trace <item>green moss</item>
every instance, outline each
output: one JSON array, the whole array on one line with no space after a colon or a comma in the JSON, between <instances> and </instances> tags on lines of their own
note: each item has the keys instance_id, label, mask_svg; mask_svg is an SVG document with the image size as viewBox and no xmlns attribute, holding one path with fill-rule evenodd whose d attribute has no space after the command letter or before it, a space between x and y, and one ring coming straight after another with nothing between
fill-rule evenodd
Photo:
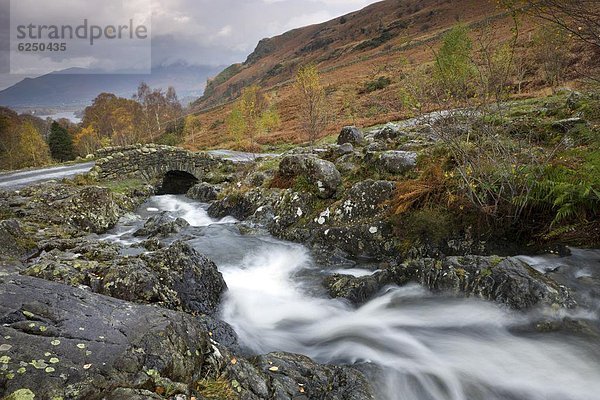
<instances>
[{"instance_id":1,"label":"green moss","mask_svg":"<svg viewBox=\"0 0 600 400\"><path fill-rule=\"evenodd\" d=\"M303 175L299 175L295 180L293 187L292 187L295 192L304 192L313 193L317 190L316 189L309 181L307 177Z\"/></svg>"},{"instance_id":2,"label":"green moss","mask_svg":"<svg viewBox=\"0 0 600 400\"><path fill-rule=\"evenodd\" d=\"M278 170L281 159L279 158L267 158L267 159L260 161L257 166L257 171L263 171L261 172L270 171L276 171Z\"/></svg>"},{"instance_id":3,"label":"green moss","mask_svg":"<svg viewBox=\"0 0 600 400\"><path fill-rule=\"evenodd\" d=\"M115 193L124 194L128 193L136 188L140 188L146 185L146 182L141 179L132 178L132 179L119 180L115 181L108 181L100 182L99 185L108 189Z\"/></svg>"},{"instance_id":4,"label":"green moss","mask_svg":"<svg viewBox=\"0 0 600 400\"><path fill-rule=\"evenodd\" d=\"M34 400L35 396L35 394L29 389L23 388L25 389L20 389L5 397L1 400Z\"/></svg>"},{"instance_id":5,"label":"green moss","mask_svg":"<svg viewBox=\"0 0 600 400\"><path fill-rule=\"evenodd\" d=\"M492 275L492 270L488 268L481 270L480 275L480 276L484 278L488 277Z\"/></svg>"},{"instance_id":6,"label":"green moss","mask_svg":"<svg viewBox=\"0 0 600 400\"><path fill-rule=\"evenodd\" d=\"M0 207L0 221L10 219L14 217L15 215L13 211L10 208L6 207Z\"/></svg>"},{"instance_id":7,"label":"green moss","mask_svg":"<svg viewBox=\"0 0 600 400\"><path fill-rule=\"evenodd\" d=\"M497 256L493 256L490 258L490 262L492 266L493 267L497 267L503 260L504 262L504 258Z\"/></svg>"}]
</instances>

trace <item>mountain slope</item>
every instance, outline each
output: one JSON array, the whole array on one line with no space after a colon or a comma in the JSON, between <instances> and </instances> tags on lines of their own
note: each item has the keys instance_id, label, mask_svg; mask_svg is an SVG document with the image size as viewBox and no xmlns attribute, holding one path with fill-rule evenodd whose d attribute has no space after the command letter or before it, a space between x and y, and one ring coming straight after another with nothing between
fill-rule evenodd
<instances>
[{"instance_id":1,"label":"mountain slope","mask_svg":"<svg viewBox=\"0 0 600 400\"><path fill-rule=\"evenodd\" d=\"M257 83L271 99L280 116L281 124L280 129L256 137L258 144L268 147L305 142L306 138L298 113L298 102L293 87L294 75L299 66L314 62L317 66L326 90L329 116L328 125L322 136L338 132L340 127L346 125L370 126L409 117L412 111L405 102L406 77L429 78L435 51L439 46L445 33L458 23L468 26L477 46L478 35L491 35L496 46L512 40L515 27L513 17L494 0L385 0L358 11L327 22L297 29L269 39L263 39L245 62L230 66L208 82L204 96L192 104L204 128L188 139L187 146L192 149L217 148L249 149L249 142L237 139L228 132L226 121L233 107L233 102L246 87ZM538 27L529 17L519 20L519 41L517 52L519 57L531 53L531 39ZM518 85L525 90L538 90L542 85L535 71L540 67L530 58L518 60L523 65L527 64L528 76Z\"/></svg>"},{"instance_id":2,"label":"mountain slope","mask_svg":"<svg viewBox=\"0 0 600 400\"><path fill-rule=\"evenodd\" d=\"M423 44L459 21L469 23L502 13L496 7L497 2L492 0L388 0L373 4L361 10L327 22L294 30L273 38L263 39L244 63L231 66L209 82L204 96L195 103L198 110L231 100L238 96L242 88L251 84L258 84L267 89L284 83L291 78L299 65L314 62L322 69L331 69L354 63L363 64L382 56L397 53L404 48Z\"/></svg>"},{"instance_id":3,"label":"mountain slope","mask_svg":"<svg viewBox=\"0 0 600 400\"><path fill-rule=\"evenodd\" d=\"M109 92L123 97L130 98L137 88L140 82L145 81L151 86L165 88L172 85L177 91L180 97L199 97L203 92L207 78L218 71L220 67L194 66L179 64L154 68L151 75L122 75L81 73L85 70L72 69L56 72L35 78L28 78L0 92L0 105L11 107L80 107L89 105L96 96L103 92Z\"/></svg>"}]
</instances>

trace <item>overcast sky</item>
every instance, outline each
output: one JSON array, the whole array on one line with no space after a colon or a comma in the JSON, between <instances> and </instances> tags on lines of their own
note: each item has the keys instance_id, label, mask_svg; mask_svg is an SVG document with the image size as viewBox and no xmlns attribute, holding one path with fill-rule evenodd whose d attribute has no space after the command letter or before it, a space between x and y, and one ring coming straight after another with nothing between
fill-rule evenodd
<instances>
[{"instance_id":1,"label":"overcast sky","mask_svg":"<svg viewBox=\"0 0 600 400\"><path fill-rule=\"evenodd\" d=\"M94 2L87 0L13 0L11 14L12 27L11 32L15 35L15 21L22 24L30 20L46 24L73 24L84 16L100 25L121 23L122 15L133 15L141 21L151 14L152 65L162 65L180 62L201 65L227 65L244 60L262 38L274 36L295 28L326 21L362 8L375 0L123 0L123 9L108 6L121 0ZM42 56L34 54L21 54L18 63L13 56L13 64L19 71L39 76L39 67L43 66L49 70L58 70L71 66L75 59L83 68L115 68L115 61L127 60L136 65L144 64L136 59L136 52L126 51L114 45L104 46L100 43L94 47L91 53L89 46L79 54L78 46L70 46L69 58L65 61L64 55L47 53ZM22 76L0 74L0 90L20 80ZM147 4L152 4L150 13ZM137 56L141 58L144 53L140 52ZM40 6L45 2L49 6Z\"/></svg>"}]
</instances>

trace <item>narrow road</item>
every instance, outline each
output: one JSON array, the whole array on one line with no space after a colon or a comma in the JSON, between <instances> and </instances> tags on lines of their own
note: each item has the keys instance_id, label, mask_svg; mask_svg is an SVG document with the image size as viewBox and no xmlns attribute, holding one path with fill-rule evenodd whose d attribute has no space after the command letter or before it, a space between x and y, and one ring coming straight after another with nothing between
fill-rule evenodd
<instances>
[{"instance_id":1,"label":"narrow road","mask_svg":"<svg viewBox=\"0 0 600 400\"><path fill-rule=\"evenodd\" d=\"M0 173L0 190L16 190L34 184L57 179L69 178L89 172L94 166L96 162L89 162L87 163L63 166L50 167L41 169L24 170L12 172ZM240 152L225 150L215 150L208 152L218 158L228 159L234 162L250 162L263 157L278 156L275 154L257 154Z\"/></svg>"},{"instance_id":2,"label":"narrow road","mask_svg":"<svg viewBox=\"0 0 600 400\"><path fill-rule=\"evenodd\" d=\"M4 173L0 174L0 190L13 190L37 183L57 179L69 178L77 175L89 172L95 164L94 162L80 164L54 167L32 170L25 170L21 171Z\"/></svg>"}]
</instances>

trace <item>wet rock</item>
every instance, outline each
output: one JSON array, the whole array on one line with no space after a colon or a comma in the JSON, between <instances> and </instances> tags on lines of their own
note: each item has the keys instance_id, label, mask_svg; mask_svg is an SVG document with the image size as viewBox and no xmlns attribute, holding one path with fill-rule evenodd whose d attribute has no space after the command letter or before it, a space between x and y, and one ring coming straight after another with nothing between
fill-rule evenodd
<instances>
[{"instance_id":1,"label":"wet rock","mask_svg":"<svg viewBox=\"0 0 600 400\"><path fill-rule=\"evenodd\" d=\"M235 363L230 362L233 358L228 351L217 346L213 346L212 352L208 356L208 361L211 365L211 371L219 371L229 382L234 382L241 399L256 400L322 399L327 400L370 400L375 399L374 392L369 382L361 372L350 367L321 365L304 356L286 353L273 353L246 359L236 359Z\"/></svg>"},{"instance_id":2,"label":"wet rock","mask_svg":"<svg viewBox=\"0 0 600 400\"><path fill-rule=\"evenodd\" d=\"M181 218L177 218L175 219L170 216L168 212L163 212L149 218L141 229L137 230L134 234L135 237L167 237L173 234L178 233L182 230L190 226L190 224L185 220Z\"/></svg>"},{"instance_id":3,"label":"wet rock","mask_svg":"<svg viewBox=\"0 0 600 400\"><path fill-rule=\"evenodd\" d=\"M218 196L222 189L220 185L215 185L207 183L199 183L191 188L187 193L187 197L191 199L197 200L203 202L209 202L217 200Z\"/></svg>"},{"instance_id":4,"label":"wet rock","mask_svg":"<svg viewBox=\"0 0 600 400\"><path fill-rule=\"evenodd\" d=\"M366 180L355 184L348 192L341 205L336 211L335 216L335 220L345 222L350 222L372 218L382 213L385 209L385 204L392 196L396 187L395 182Z\"/></svg>"},{"instance_id":5,"label":"wet rock","mask_svg":"<svg viewBox=\"0 0 600 400\"><path fill-rule=\"evenodd\" d=\"M116 225L122 213L122 212L109 189L97 187L86 187L80 191L67 202L64 206L67 220L76 227L85 231L101 234L107 231Z\"/></svg>"},{"instance_id":6,"label":"wet rock","mask_svg":"<svg viewBox=\"0 0 600 400\"><path fill-rule=\"evenodd\" d=\"M18 220L12 219L0 221L0 257L6 257L19 258L23 257L28 253L34 250L36 246L24 233Z\"/></svg>"},{"instance_id":7,"label":"wet rock","mask_svg":"<svg viewBox=\"0 0 600 400\"><path fill-rule=\"evenodd\" d=\"M273 222L270 229L273 233L277 234L304 219L312 213L313 209L314 196L310 193L302 192L295 192L291 190L286 190L276 202L273 207L274 211L274 215Z\"/></svg>"},{"instance_id":8,"label":"wet rock","mask_svg":"<svg viewBox=\"0 0 600 400\"><path fill-rule=\"evenodd\" d=\"M162 248L162 245L159 239L155 238L154 238L147 240L140 243L139 247L143 248L149 251L156 251Z\"/></svg>"},{"instance_id":9,"label":"wet rock","mask_svg":"<svg viewBox=\"0 0 600 400\"><path fill-rule=\"evenodd\" d=\"M549 305L569 308L577 306L568 289L538 272L519 259L493 257L469 256L467 257L449 257L442 260L422 259L395 266L369 277L358 278L345 276L335 276L328 278L325 284L332 296L346 298L358 304L363 302L387 285L403 285L409 282L416 282L432 290L470 297L476 297L497 302L518 310L526 309L538 305Z\"/></svg>"},{"instance_id":10,"label":"wet rock","mask_svg":"<svg viewBox=\"0 0 600 400\"><path fill-rule=\"evenodd\" d=\"M231 216L241 221L245 220L254 214L258 208L268 203L270 196L266 191L260 188L256 188L247 192L236 192L228 196L221 200L216 201L211 204L207 211L209 216L213 218L223 218L229 216Z\"/></svg>"},{"instance_id":11,"label":"wet rock","mask_svg":"<svg viewBox=\"0 0 600 400\"><path fill-rule=\"evenodd\" d=\"M333 163L312 156L302 155L288 155L283 158L279 167L279 174L284 178L296 178L303 176L314 189L318 196L324 199L330 198L336 193L338 188L341 184L341 175Z\"/></svg>"},{"instance_id":12,"label":"wet rock","mask_svg":"<svg viewBox=\"0 0 600 400\"><path fill-rule=\"evenodd\" d=\"M384 274L380 274L358 278L350 275L335 274L325 278L324 285L328 290L329 295L333 298L343 298L348 300L355 305L361 305L374 298L386 285Z\"/></svg>"},{"instance_id":13,"label":"wet rock","mask_svg":"<svg viewBox=\"0 0 600 400\"><path fill-rule=\"evenodd\" d=\"M209 331L213 332L212 339L221 340L221 332L212 330L213 322L207 319L145 305L137 305L55 283L29 277L15 276L8 278L0 278L0 334L11 348L2 354L7 368L0 370L0 397L13 394L19 390L29 390L38 398L92 399L149 398L153 396L139 397L162 388L167 396L190 395L196 381L204 377L200 375L210 344Z\"/></svg>"},{"instance_id":14,"label":"wet rock","mask_svg":"<svg viewBox=\"0 0 600 400\"><path fill-rule=\"evenodd\" d=\"M134 257L120 257L109 262L103 262L88 258L79 254L54 251L44 255L33 265L26 269L22 274L79 287L86 287L95 292L117 298L138 303L156 304L166 308L198 314L212 314L216 312L222 295L226 289L226 285L215 264L185 243L178 241L168 248Z\"/></svg>"},{"instance_id":15,"label":"wet rock","mask_svg":"<svg viewBox=\"0 0 600 400\"><path fill-rule=\"evenodd\" d=\"M362 144L364 141L363 133L356 127L352 126L348 126L343 128L338 138L337 143L339 145L349 144L356 145Z\"/></svg>"},{"instance_id":16,"label":"wet rock","mask_svg":"<svg viewBox=\"0 0 600 400\"><path fill-rule=\"evenodd\" d=\"M317 229L313 229L307 244L312 247L317 246L334 251L340 251L356 258L376 259L380 261L392 257L397 254L399 245L392 225L388 222L376 218L372 221L367 221L347 224L343 224L339 226L324 226ZM290 240L288 236L286 239Z\"/></svg>"},{"instance_id":17,"label":"wet rock","mask_svg":"<svg viewBox=\"0 0 600 400\"><path fill-rule=\"evenodd\" d=\"M112 261L119 257L121 249L119 245L105 241L100 241L89 238L77 238L73 239L54 239L41 241L39 245L40 251L51 253L54 250L61 252L68 252L74 256L79 255L85 259L93 261L97 261L101 262L106 261Z\"/></svg>"},{"instance_id":18,"label":"wet rock","mask_svg":"<svg viewBox=\"0 0 600 400\"><path fill-rule=\"evenodd\" d=\"M417 163L417 153L413 152L399 151L386 151L384 152L372 155L367 161L371 160L379 168L391 174L399 174L407 172L416 167Z\"/></svg>"}]
</instances>

